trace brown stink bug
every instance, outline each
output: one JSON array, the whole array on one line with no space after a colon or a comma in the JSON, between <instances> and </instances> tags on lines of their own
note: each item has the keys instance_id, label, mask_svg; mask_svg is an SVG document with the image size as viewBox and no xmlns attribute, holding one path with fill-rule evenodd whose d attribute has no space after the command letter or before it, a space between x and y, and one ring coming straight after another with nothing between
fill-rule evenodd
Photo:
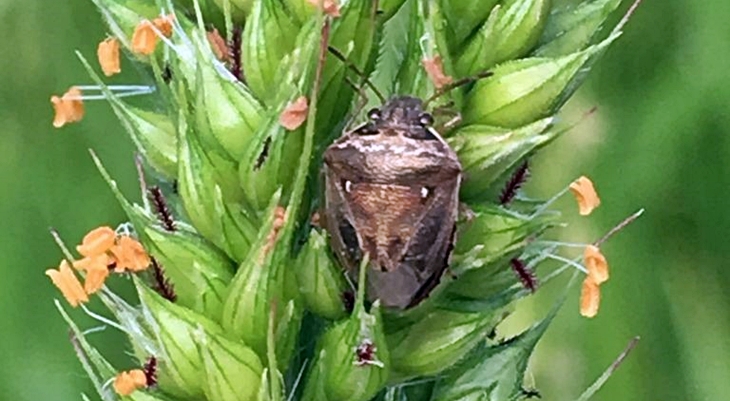
<instances>
[{"instance_id":1,"label":"brown stink bug","mask_svg":"<svg viewBox=\"0 0 730 401\"><path fill-rule=\"evenodd\" d=\"M331 236L331 245L353 282L357 281L359 265L364 253L369 253L370 265L367 274L367 296L371 300L379 299L385 307L408 308L426 298L439 281L447 266L452 247L459 202L458 198L462 169L455 153L432 126L433 117L424 111L423 102L417 98L406 96L397 96L390 99L384 106L369 113L367 122L346 133L329 147L324 154L325 196L324 211L324 223Z\"/></svg>"}]
</instances>

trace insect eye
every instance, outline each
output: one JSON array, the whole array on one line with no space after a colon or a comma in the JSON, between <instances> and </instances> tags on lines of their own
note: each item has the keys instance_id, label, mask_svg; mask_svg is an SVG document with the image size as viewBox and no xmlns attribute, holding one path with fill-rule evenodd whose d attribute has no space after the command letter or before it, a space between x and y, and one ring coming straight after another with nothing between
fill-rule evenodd
<instances>
[{"instance_id":1,"label":"insect eye","mask_svg":"<svg viewBox=\"0 0 730 401\"><path fill-rule=\"evenodd\" d=\"M364 136L371 135L375 135L379 133L377 128L373 122L369 122L365 124L364 124L358 129L355 131L357 135Z\"/></svg>"},{"instance_id":2,"label":"insect eye","mask_svg":"<svg viewBox=\"0 0 730 401\"><path fill-rule=\"evenodd\" d=\"M434 122L433 116L431 114L427 113L422 113L419 117L419 123L424 126L431 126Z\"/></svg>"},{"instance_id":3,"label":"insect eye","mask_svg":"<svg viewBox=\"0 0 730 401\"><path fill-rule=\"evenodd\" d=\"M379 109L375 108L374 108L367 112L367 114L369 119L375 121L379 120L381 117L381 113Z\"/></svg>"}]
</instances>

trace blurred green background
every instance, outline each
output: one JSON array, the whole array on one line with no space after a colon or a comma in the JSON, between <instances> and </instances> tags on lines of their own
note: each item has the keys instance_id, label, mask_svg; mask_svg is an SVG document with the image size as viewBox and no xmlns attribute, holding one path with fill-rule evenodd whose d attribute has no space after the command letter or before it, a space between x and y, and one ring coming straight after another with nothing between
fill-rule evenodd
<instances>
[{"instance_id":1,"label":"blurred green background","mask_svg":"<svg viewBox=\"0 0 730 401\"><path fill-rule=\"evenodd\" d=\"M730 3L718 1L646 0L629 24L623 37L612 47L567 109L566 118L576 118L596 104L599 112L538 156L530 186L533 194L548 196L582 173L593 177L604 203L591 218L578 218L571 200L559 203L571 223L561 237L576 241L593 239L639 207L646 207L646 215L603 247L611 266L611 280L603 286L603 304L598 317L589 321L578 316L578 287L574 289L533 359L528 383L540 389L545 400L572 400L602 372L634 335L642 336L641 344L593 400L693 400L721 400L730 399L730 283L727 260L730 213L725 197L730 187L730 115L730 79L726 78L730 59ZM96 149L127 195L136 192L131 143L104 102L88 103L85 121L59 130L53 129L50 95L63 93L69 85L89 82L73 51L77 49L93 59L97 42L105 36L104 27L90 0L0 1L0 204L2 271L0 282L0 401L80 400L79 392L94 393L72 352L66 329L52 301L60 295L43 273L61 260L47 229L55 226L70 244L76 244L87 230L101 224L117 225L124 217L88 157L87 148ZM509 327L523 327L546 312L560 287L552 284L521 304ZM103 351L122 368L129 368L123 337L111 330L98 335ZM112 83L139 83L133 70L114 78Z\"/></svg>"}]
</instances>

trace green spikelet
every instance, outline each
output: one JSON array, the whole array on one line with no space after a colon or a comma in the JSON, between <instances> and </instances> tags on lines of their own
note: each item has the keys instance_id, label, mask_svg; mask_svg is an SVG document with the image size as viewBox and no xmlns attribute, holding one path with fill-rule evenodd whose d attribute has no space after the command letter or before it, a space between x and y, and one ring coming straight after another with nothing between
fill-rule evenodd
<instances>
[{"instance_id":1,"label":"green spikelet","mask_svg":"<svg viewBox=\"0 0 730 401\"><path fill-rule=\"evenodd\" d=\"M153 101L140 104L121 96L97 74L95 65L78 56L134 143L143 161L143 187L156 187L153 199L135 203L122 194L96 154L93 160L129 218L117 233L137 239L153 262L148 272L131 271L139 300L125 300L104 286L97 294L113 318L104 322L125 331L140 369L150 355L157 361L157 384L148 383L123 396L112 390L116 370L91 345L59 302L57 307L71 328L77 352L101 399L226 401L341 400L445 401L472 400L510 401L523 398L522 382L529 357L562 303L560 299L549 316L511 339L495 339L495 331L519 301L570 267L588 271L583 287L595 284L595 264L562 256L565 247L544 238L549 229L564 224L552 201L568 192L568 184L550 201L530 199L521 191L530 157L572 127L560 118L561 109L605 50L619 39L623 25L607 30L602 26L622 0L553 1L549 0L350 0L315 2L304 0L187 0L183 1L93 0L112 34L151 77ZM440 133L458 156L463 172L459 197L461 206L448 268L432 291L414 306L401 310L366 302L367 285L353 288L328 241L331 235L312 217L324 202L320 174L323 151L347 128L364 119L366 108L380 106L379 94L423 97ZM137 24L160 16L174 14L172 36L159 38L153 55L136 57L130 51ZM119 248L102 249L108 274L124 273ZM215 27L228 44L222 56L209 35ZM549 258L566 262L561 268L541 266ZM363 284L370 268L365 257L359 276ZM66 260L76 259L62 244ZM79 272L88 279L100 272Z\"/></svg>"}]
</instances>

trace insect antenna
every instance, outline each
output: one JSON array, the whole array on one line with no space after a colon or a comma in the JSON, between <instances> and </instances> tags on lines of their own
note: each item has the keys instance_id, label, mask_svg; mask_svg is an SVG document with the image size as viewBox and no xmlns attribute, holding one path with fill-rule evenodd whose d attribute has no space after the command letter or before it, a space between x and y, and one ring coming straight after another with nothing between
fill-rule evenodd
<instances>
[{"instance_id":1,"label":"insect antenna","mask_svg":"<svg viewBox=\"0 0 730 401\"><path fill-rule=\"evenodd\" d=\"M477 74L473 76L463 78L448 84L436 90L434 94L425 101L423 107L425 108L433 101L452 90L465 85L476 81L482 79L487 78L493 75L493 72L489 71L485 71Z\"/></svg>"},{"instance_id":2,"label":"insect antenna","mask_svg":"<svg viewBox=\"0 0 730 401\"><path fill-rule=\"evenodd\" d=\"M449 115L453 114L453 108L455 105L455 101L451 100L446 103L442 105L436 106L435 106L431 112L431 114L435 116L438 115Z\"/></svg>"},{"instance_id":3,"label":"insect antenna","mask_svg":"<svg viewBox=\"0 0 730 401\"><path fill-rule=\"evenodd\" d=\"M362 87L356 85L352 80L345 76L345 80L349 86L350 85L357 94L360 100L357 103L356 108L351 112L350 121L345 125L347 132L351 129L354 122L356 121L357 117L367 104L369 100L366 93L362 89Z\"/></svg>"},{"instance_id":4,"label":"insect antenna","mask_svg":"<svg viewBox=\"0 0 730 401\"><path fill-rule=\"evenodd\" d=\"M337 49L329 45L328 47L329 52L333 54L337 58L341 61L350 69L358 75L364 82L376 95L382 104L386 103L386 99L383 95L367 77L360 69L351 62Z\"/></svg>"}]
</instances>

